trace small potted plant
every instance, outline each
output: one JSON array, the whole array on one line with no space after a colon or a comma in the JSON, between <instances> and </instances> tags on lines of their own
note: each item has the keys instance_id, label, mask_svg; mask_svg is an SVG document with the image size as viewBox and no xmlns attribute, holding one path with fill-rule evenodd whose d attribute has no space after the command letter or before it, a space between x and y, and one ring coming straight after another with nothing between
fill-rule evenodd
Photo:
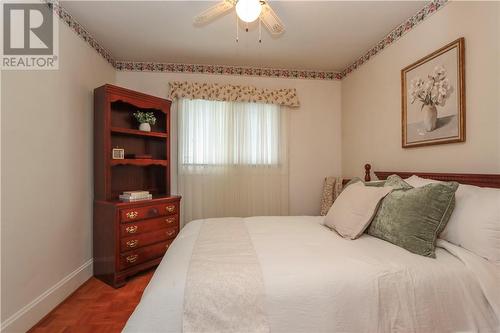
<instances>
[{"instance_id":1,"label":"small potted plant","mask_svg":"<svg viewBox=\"0 0 500 333\"><path fill-rule=\"evenodd\" d=\"M150 132L151 130L151 125L155 125L156 119L153 112L146 112L138 111L133 114L133 115L140 124L139 126L139 130L144 131Z\"/></svg>"}]
</instances>

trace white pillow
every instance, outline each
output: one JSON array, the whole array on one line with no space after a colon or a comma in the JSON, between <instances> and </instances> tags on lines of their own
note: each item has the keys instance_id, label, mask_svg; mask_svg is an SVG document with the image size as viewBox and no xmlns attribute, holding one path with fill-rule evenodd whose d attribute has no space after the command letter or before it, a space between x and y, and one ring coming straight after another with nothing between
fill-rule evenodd
<instances>
[{"instance_id":1,"label":"white pillow","mask_svg":"<svg viewBox=\"0 0 500 333\"><path fill-rule=\"evenodd\" d=\"M453 212L447 225L439 237L449 242L462 247L486 259L499 263L500 261L500 189L490 188L485 188L469 185L460 184L455 194L455 207ZM426 179L416 176L412 176L404 181L415 187L420 187L430 183L439 181Z\"/></svg>"},{"instance_id":2,"label":"white pillow","mask_svg":"<svg viewBox=\"0 0 500 333\"><path fill-rule=\"evenodd\" d=\"M350 185L344 189L335 201L325 217L325 225L337 231L343 238L355 239L359 237L369 225L377 210L379 203L386 195L392 191L392 187L380 187L366 186L361 182Z\"/></svg>"},{"instance_id":3,"label":"white pillow","mask_svg":"<svg viewBox=\"0 0 500 333\"><path fill-rule=\"evenodd\" d=\"M440 235L441 238L471 251L480 256L495 262L500 263L500 189L488 188L483 188L475 186L461 184L456 191L455 198L456 199L455 208L446 227Z\"/></svg>"},{"instance_id":4,"label":"white pillow","mask_svg":"<svg viewBox=\"0 0 500 333\"><path fill-rule=\"evenodd\" d=\"M440 183L440 181L429 179L423 178L416 175L413 175L410 177L403 180L408 183L410 185L416 188L425 186L426 185L434 183Z\"/></svg>"}]
</instances>

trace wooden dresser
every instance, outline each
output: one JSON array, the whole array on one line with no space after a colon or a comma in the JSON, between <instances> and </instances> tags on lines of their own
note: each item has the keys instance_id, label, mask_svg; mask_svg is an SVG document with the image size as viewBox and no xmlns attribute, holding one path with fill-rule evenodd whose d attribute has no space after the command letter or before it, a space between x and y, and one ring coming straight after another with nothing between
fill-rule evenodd
<instances>
[{"instance_id":1,"label":"wooden dresser","mask_svg":"<svg viewBox=\"0 0 500 333\"><path fill-rule=\"evenodd\" d=\"M179 231L180 196L170 196L170 101L111 85L105 85L94 90L94 212L93 237L94 276L114 287L121 287L131 275L159 264L163 256ZM153 126L150 133L137 130L138 125L131 114L137 111L153 112L157 121ZM133 202L120 202L117 197L125 191L146 190L153 194L153 199ZM112 148L124 149L125 159L112 159ZM137 155L151 157L137 159Z\"/></svg>"}]
</instances>

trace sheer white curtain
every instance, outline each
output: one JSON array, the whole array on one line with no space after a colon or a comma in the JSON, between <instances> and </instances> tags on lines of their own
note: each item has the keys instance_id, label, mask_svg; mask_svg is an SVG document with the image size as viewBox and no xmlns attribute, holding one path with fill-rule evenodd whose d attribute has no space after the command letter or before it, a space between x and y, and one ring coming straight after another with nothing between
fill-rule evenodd
<instances>
[{"instance_id":1,"label":"sheer white curtain","mask_svg":"<svg viewBox=\"0 0 500 333\"><path fill-rule=\"evenodd\" d=\"M287 144L288 111L284 111L279 105L269 104L182 99L177 102L178 112L178 136L179 140L178 161L178 190L183 197L182 204L182 219L186 222L201 218L237 216L284 215L288 214L288 167Z\"/></svg>"}]
</instances>

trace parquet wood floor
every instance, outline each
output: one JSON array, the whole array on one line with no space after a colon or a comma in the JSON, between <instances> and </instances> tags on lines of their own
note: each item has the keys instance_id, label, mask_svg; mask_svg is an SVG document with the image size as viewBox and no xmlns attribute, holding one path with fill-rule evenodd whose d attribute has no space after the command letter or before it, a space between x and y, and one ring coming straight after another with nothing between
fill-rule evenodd
<instances>
[{"instance_id":1,"label":"parquet wood floor","mask_svg":"<svg viewBox=\"0 0 500 333\"><path fill-rule=\"evenodd\" d=\"M125 286L119 289L115 289L100 281L93 277L87 281L57 307L31 329L28 333L110 333L121 332L126 322L138 303L143 292L152 277L154 270L151 270L131 278Z\"/></svg>"}]
</instances>

